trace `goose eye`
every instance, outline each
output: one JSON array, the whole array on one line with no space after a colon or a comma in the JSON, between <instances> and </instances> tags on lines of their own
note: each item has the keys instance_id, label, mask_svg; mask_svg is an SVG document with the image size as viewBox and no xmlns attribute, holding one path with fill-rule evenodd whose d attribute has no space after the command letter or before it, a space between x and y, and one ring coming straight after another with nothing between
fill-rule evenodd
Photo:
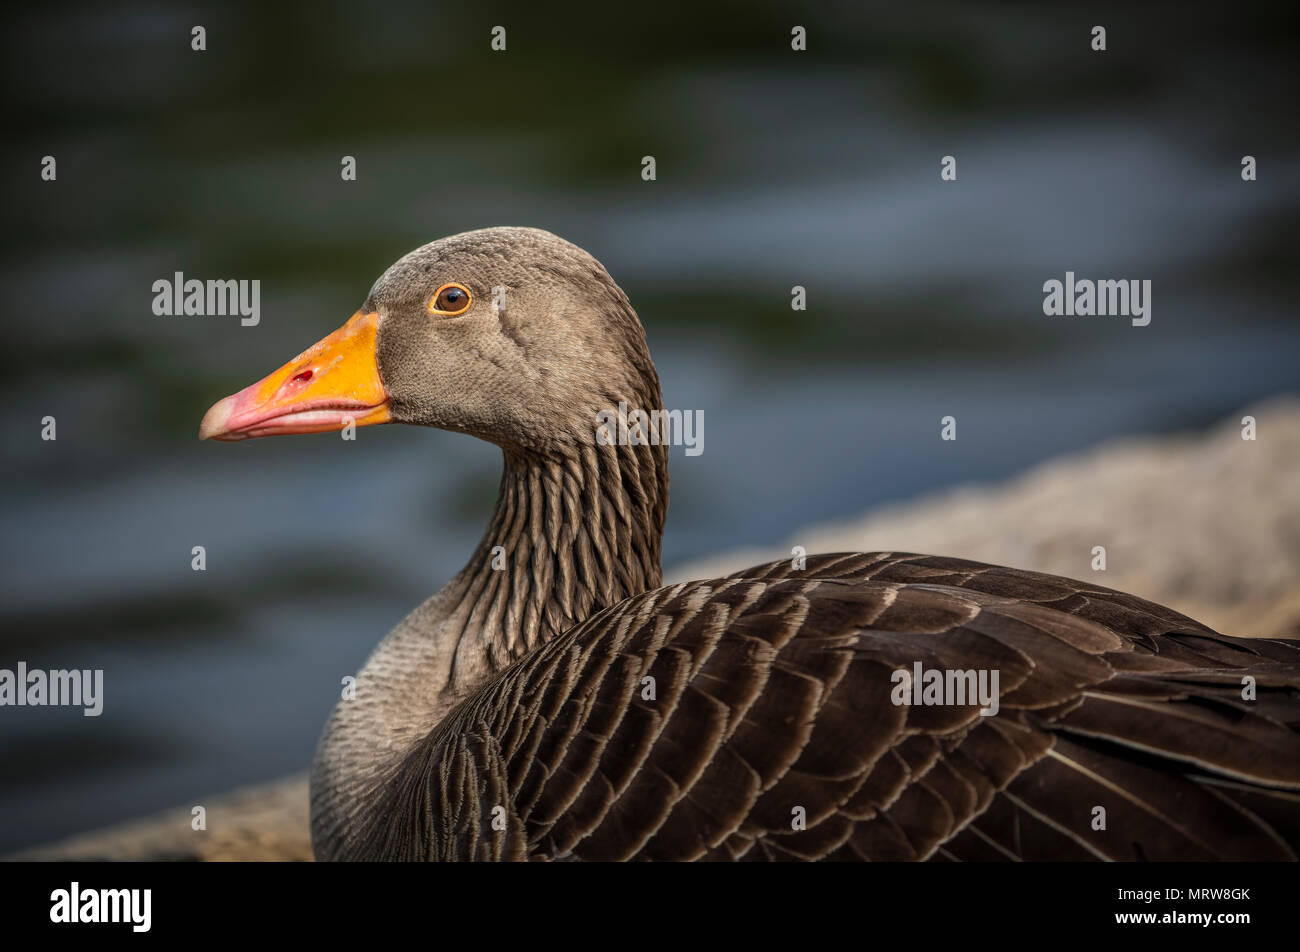
<instances>
[{"instance_id":1,"label":"goose eye","mask_svg":"<svg viewBox=\"0 0 1300 952\"><path fill-rule=\"evenodd\" d=\"M428 307L430 312L454 316L462 313L470 307L471 297L469 291L459 284L446 284L439 289L429 303Z\"/></svg>"}]
</instances>

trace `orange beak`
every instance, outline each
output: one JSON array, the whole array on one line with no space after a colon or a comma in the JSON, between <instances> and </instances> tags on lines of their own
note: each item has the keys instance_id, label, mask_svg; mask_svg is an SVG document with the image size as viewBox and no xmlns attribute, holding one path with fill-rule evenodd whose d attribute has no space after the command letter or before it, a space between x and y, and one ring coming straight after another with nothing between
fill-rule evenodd
<instances>
[{"instance_id":1,"label":"orange beak","mask_svg":"<svg viewBox=\"0 0 1300 952\"><path fill-rule=\"evenodd\" d=\"M232 441L273 435L335 431L343 429L350 423L359 426L390 422L389 397L379 377L376 352L378 314L358 311L339 329L257 383L214 404L205 415L199 428L199 438Z\"/></svg>"}]
</instances>

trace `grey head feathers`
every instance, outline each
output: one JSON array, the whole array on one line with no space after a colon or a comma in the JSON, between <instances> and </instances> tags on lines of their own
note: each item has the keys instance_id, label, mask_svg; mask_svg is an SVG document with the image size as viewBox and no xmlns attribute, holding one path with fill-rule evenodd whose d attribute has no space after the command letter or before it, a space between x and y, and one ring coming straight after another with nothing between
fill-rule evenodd
<instances>
[{"instance_id":1,"label":"grey head feathers","mask_svg":"<svg viewBox=\"0 0 1300 952\"><path fill-rule=\"evenodd\" d=\"M363 306L380 314L378 349L380 373L391 395L395 420L463 431L500 444L543 453L560 444L589 441L597 412L626 401L630 407L659 408L659 384L640 323L625 295L598 261L578 247L538 228L495 227L469 232L427 244L401 258L377 280ZM448 282L460 283L472 293L473 303L464 315L439 319L429 315L427 304L436 290Z\"/></svg>"}]
</instances>

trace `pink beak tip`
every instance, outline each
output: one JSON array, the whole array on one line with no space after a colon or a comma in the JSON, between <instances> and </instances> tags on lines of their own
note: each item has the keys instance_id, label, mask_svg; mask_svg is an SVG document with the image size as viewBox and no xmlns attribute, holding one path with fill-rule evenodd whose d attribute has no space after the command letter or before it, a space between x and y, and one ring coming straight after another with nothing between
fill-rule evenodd
<instances>
[{"instance_id":1,"label":"pink beak tip","mask_svg":"<svg viewBox=\"0 0 1300 952\"><path fill-rule=\"evenodd\" d=\"M212 406L205 414L200 424L198 435L200 440L219 438L225 433L228 422L231 416L235 399L233 395L222 399Z\"/></svg>"}]
</instances>

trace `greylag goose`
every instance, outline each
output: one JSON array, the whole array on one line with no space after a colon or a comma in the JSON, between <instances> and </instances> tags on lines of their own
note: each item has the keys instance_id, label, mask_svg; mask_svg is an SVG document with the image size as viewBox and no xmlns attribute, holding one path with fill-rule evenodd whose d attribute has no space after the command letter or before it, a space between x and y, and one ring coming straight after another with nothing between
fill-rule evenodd
<instances>
[{"instance_id":1,"label":"greylag goose","mask_svg":"<svg viewBox=\"0 0 1300 952\"><path fill-rule=\"evenodd\" d=\"M1096 584L949 558L897 553L835 554L757 566L732 576L661 586L660 544L668 497L667 446L598 440L596 414L614 407L662 408L660 386L637 314L605 269L587 252L543 230L493 227L450 237L414 250L385 271L347 324L261 381L215 404L201 421L200 438L232 440L400 421L467 433L500 446L505 462L499 497L489 528L465 568L382 639L325 726L311 773L312 842L318 859L472 860L1036 860L1295 859L1300 829L1300 642L1228 638L1170 609Z\"/></svg>"}]
</instances>

